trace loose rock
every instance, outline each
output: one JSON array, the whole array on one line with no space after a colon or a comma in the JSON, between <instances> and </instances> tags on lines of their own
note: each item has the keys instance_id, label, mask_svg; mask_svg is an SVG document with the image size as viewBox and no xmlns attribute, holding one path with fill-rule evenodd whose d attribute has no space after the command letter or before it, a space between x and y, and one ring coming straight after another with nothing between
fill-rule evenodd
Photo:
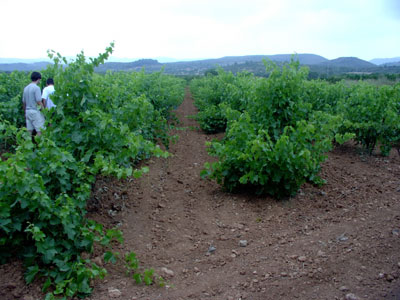
<instances>
[{"instance_id":1,"label":"loose rock","mask_svg":"<svg viewBox=\"0 0 400 300\"><path fill-rule=\"evenodd\" d=\"M165 274L172 277L174 276L174 272L171 270L165 267L164 267L160 269L162 270L161 271Z\"/></svg>"},{"instance_id":2,"label":"loose rock","mask_svg":"<svg viewBox=\"0 0 400 300\"><path fill-rule=\"evenodd\" d=\"M122 294L122 292L120 290L112 288L109 288L108 292L110 297L113 298L119 298Z\"/></svg>"},{"instance_id":3,"label":"loose rock","mask_svg":"<svg viewBox=\"0 0 400 300\"><path fill-rule=\"evenodd\" d=\"M359 300L361 299L354 294L350 293L348 294L346 294L345 299L348 300Z\"/></svg>"},{"instance_id":4,"label":"loose rock","mask_svg":"<svg viewBox=\"0 0 400 300\"><path fill-rule=\"evenodd\" d=\"M305 262L307 260L306 256L299 256L298 259L298 261L303 262Z\"/></svg>"},{"instance_id":5,"label":"loose rock","mask_svg":"<svg viewBox=\"0 0 400 300\"><path fill-rule=\"evenodd\" d=\"M343 292L349 291L349 288L345 286L342 286L338 289Z\"/></svg>"},{"instance_id":6,"label":"loose rock","mask_svg":"<svg viewBox=\"0 0 400 300\"><path fill-rule=\"evenodd\" d=\"M240 240L239 242L239 246L242 247L246 247L248 244L247 240Z\"/></svg>"},{"instance_id":7,"label":"loose rock","mask_svg":"<svg viewBox=\"0 0 400 300\"><path fill-rule=\"evenodd\" d=\"M209 253L212 253L216 251L216 247L212 246L210 246L208 250Z\"/></svg>"}]
</instances>

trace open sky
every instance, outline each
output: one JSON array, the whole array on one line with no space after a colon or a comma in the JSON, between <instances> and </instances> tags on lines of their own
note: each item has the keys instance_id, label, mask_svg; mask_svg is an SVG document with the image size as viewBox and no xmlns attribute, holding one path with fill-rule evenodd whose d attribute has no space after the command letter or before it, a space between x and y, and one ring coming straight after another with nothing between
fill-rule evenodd
<instances>
[{"instance_id":1,"label":"open sky","mask_svg":"<svg viewBox=\"0 0 400 300\"><path fill-rule=\"evenodd\" d=\"M365 60L400 56L400 0L139 0L38 0L0 0L0 58L38 58L47 57L47 49L58 51L64 56L74 56L83 49L86 56L95 56L106 48L111 41L115 41L113 57L126 58L145 58L168 57L179 59L196 59L240 55L309 53L318 54L330 59L345 56L355 56Z\"/></svg>"}]
</instances>

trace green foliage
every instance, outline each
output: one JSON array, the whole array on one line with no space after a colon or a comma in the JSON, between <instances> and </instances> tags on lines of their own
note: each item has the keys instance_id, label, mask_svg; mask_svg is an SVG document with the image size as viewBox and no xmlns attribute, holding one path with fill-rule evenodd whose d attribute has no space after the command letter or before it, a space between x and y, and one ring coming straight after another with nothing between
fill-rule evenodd
<instances>
[{"instance_id":1,"label":"green foliage","mask_svg":"<svg viewBox=\"0 0 400 300\"><path fill-rule=\"evenodd\" d=\"M345 120L342 127L342 132L351 132L355 134L355 140L361 143L371 154L377 144L379 144L382 155L388 155L392 147L400 141L400 85L376 87L363 83L361 83L352 87L350 96L346 99L342 99L338 104L338 110L343 116Z\"/></svg>"},{"instance_id":2,"label":"green foliage","mask_svg":"<svg viewBox=\"0 0 400 300\"><path fill-rule=\"evenodd\" d=\"M332 141L343 142L353 136L348 134L339 134L338 130L342 122L342 118L328 113L314 110L311 102L305 100L304 82L307 78L307 70L299 67L299 63L293 61L288 65L281 68L273 64L265 63L270 74L269 78L253 81L253 92L248 99L246 108L243 112L233 109L227 105L220 105L228 121L227 131L224 140L210 143L209 153L220 158L216 163L206 164L201 176L215 179L229 191L248 189L256 193L269 194L278 198L294 195L303 183L309 181L318 184L324 182L318 175L321 163L326 159L325 153L332 149Z\"/></svg>"},{"instance_id":3,"label":"green foliage","mask_svg":"<svg viewBox=\"0 0 400 300\"><path fill-rule=\"evenodd\" d=\"M227 119L224 113L224 107L228 106L239 111L243 111L248 104L249 99L251 95L253 83L256 79L250 74L246 72L241 73L235 76L231 73L227 73L221 69L218 69L217 77L212 73L205 77L200 79L194 79L191 83L191 90L195 100L195 105L200 110L196 118L200 125L201 129L208 133L224 132L227 124Z\"/></svg>"},{"instance_id":4,"label":"green foliage","mask_svg":"<svg viewBox=\"0 0 400 300\"><path fill-rule=\"evenodd\" d=\"M112 52L113 44L97 58L87 60L82 51L75 60L66 65L67 61L59 53L49 52L55 63L42 73L47 77L53 77L56 83L56 91L52 98L58 107L50 111L44 111L47 127L33 145L30 134L13 119L20 114L13 110L14 102L9 101L6 106L0 106L0 131L1 145L6 148L14 147L14 153L3 155L6 159L0 163L0 259L3 263L11 256L23 257L26 267L26 282L30 283L37 278L45 277L43 291L48 293L45 299L53 299L57 296L74 297L83 297L91 293L91 280L105 276L106 271L87 259L82 258L82 253L91 253L95 244L105 248L104 261L113 263L120 259L119 254L112 251L112 245L116 242L123 243L122 232L113 229L105 230L101 225L86 219L86 202L90 195L97 174L110 175L120 178L131 176L138 178L149 168L134 169L138 162L151 156L168 156L155 142L162 140L166 145L170 138L166 133L170 111L183 99L183 81L159 73L155 75L137 74L108 74L101 76L94 73L94 68L104 62ZM150 284L154 276L153 270L145 270L143 274L137 272L146 284Z\"/></svg>"}]
</instances>

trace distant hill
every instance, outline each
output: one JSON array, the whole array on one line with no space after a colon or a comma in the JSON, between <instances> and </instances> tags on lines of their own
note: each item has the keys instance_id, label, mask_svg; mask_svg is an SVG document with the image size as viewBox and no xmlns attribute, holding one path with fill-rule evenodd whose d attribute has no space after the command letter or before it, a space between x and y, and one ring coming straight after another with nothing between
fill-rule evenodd
<instances>
[{"instance_id":1,"label":"distant hill","mask_svg":"<svg viewBox=\"0 0 400 300\"><path fill-rule=\"evenodd\" d=\"M42 62L48 62L52 61L48 58L27 59L13 58L0 58L0 64L9 64L20 63L24 63L28 64Z\"/></svg>"},{"instance_id":2,"label":"distant hill","mask_svg":"<svg viewBox=\"0 0 400 300\"><path fill-rule=\"evenodd\" d=\"M318 64L328 60L321 56L313 54L294 54L296 55L288 54L279 54L277 55L258 55L236 56L228 56L220 58L214 59L209 59L194 61L191 63L204 64L217 64L222 66L237 63L253 62L262 61L263 59L267 59L278 62L289 62L293 55L295 59L298 59L301 64ZM177 62L184 64L188 62Z\"/></svg>"},{"instance_id":3,"label":"distant hill","mask_svg":"<svg viewBox=\"0 0 400 300\"><path fill-rule=\"evenodd\" d=\"M400 57L396 57L392 58L377 58L370 60L370 62L377 65L381 65L385 64L394 63L400 62Z\"/></svg>"},{"instance_id":4,"label":"distant hill","mask_svg":"<svg viewBox=\"0 0 400 300\"><path fill-rule=\"evenodd\" d=\"M386 63L382 65L380 66L387 67L400 67L400 61L396 62Z\"/></svg>"},{"instance_id":5,"label":"distant hill","mask_svg":"<svg viewBox=\"0 0 400 300\"><path fill-rule=\"evenodd\" d=\"M0 64L0 71L11 72L16 70L19 71L36 71L40 70L45 69L50 62L36 62L34 63L16 63Z\"/></svg>"},{"instance_id":6,"label":"distant hill","mask_svg":"<svg viewBox=\"0 0 400 300\"><path fill-rule=\"evenodd\" d=\"M162 64L160 64L157 60L149 59L141 59L136 61L124 63L125 62L106 62L105 64L101 65L95 69L95 71L100 72L106 72L107 70L120 71L138 71L142 69L144 67L152 67L161 68Z\"/></svg>"},{"instance_id":7,"label":"distant hill","mask_svg":"<svg viewBox=\"0 0 400 300\"><path fill-rule=\"evenodd\" d=\"M154 59L144 59L128 62L108 62L96 68L96 72L104 73L108 70L117 71L139 71L144 68L145 71L149 73L159 71L163 69L165 73L175 75L201 75L210 70L221 67L228 71L235 73L245 71L251 72L258 76L266 76L266 70L263 61L264 59L273 61L278 64L282 64L290 61L293 57L300 62L301 65L305 65L309 67L312 78L318 78L320 75L327 76L337 75L352 72L385 73L400 73L400 63L390 63L378 66L370 62L354 57L341 57L336 59L330 60L318 55L312 54L280 54L276 55L259 55L237 56L228 56L220 58L162 63ZM4 71L11 72L15 70L26 71L40 70L45 68L50 62L40 62L28 64L24 63L6 64L0 64L0 71Z\"/></svg>"},{"instance_id":8,"label":"distant hill","mask_svg":"<svg viewBox=\"0 0 400 300\"><path fill-rule=\"evenodd\" d=\"M323 65L333 67L346 68L350 68L355 70L359 70L377 67L374 64L364 60L354 57L339 57L339 58L323 62L319 65Z\"/></svg>"}]
</instances>

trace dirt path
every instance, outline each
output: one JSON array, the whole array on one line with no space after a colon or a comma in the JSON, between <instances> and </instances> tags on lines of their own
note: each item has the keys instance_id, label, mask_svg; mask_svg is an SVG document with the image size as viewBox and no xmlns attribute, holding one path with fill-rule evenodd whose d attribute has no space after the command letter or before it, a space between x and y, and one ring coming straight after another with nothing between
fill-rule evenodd
<instances>
[{"instance_id":1,"label":"dirt path","mask_svg":"<svg viewBox=\"0 0 400 300\"><path fill-rule=\"evenodd\" d=\"M267 197L225 194L216 183L199 179L199 174L204 163L209 160L204 144L216 136L208 136L196 129L197 123L189 117L196 113L191 95L187 92L184 102L176 112L186 130L178 130L179 141L169 149L173 156L167 159L153 159L150 164L150 173L140 180L118 187L125 197L124 203L129 206L114 218L120 222L126 238L125 250L131 249L137 253L143 266L155 268L158 273L168 279L169 288L139 286L125 278L118 271L113 271L105 284L98 284L91 299L109 299L108 288L117 288L122 292L121 299L343 299L351 293L362 299L399 299L400 249L400 159L395 152L389 158L360 156L353 147L342 147L334 151L324 165L322 175L329 182L321 189L306 184L296 197L284 202L278 202ZM243 247L238 244L243 240L247 241L247 246ZM172 271L174 275L167 275L162 268Z\"/></svg>"},{"instance_id":2,"label":"dirt path","mask_svg":"<svg viewBox=\"0 0 400 300\"><path fill-rule=\"evenodd\" d=\"M217 136L208 136L196 129L197 123L189 117L196 113L189 91L176 113L186 130L175 130L180 140L169 149L173 156L167 159L153 159L149 161L150 172L139 180L120 182L108 179L98 180L93 199L98 210L91 213L90 217L107 224L121 226L126 240L119 252L136 251L143 267L154 269L168 280L168 287L138 285L124 275L120 268L107 265L110 274L105 281L96 282L94 292L89 299L103 300L115 297L122 300L210 299L225 300L252 299L346 299L376 299L400 299L400 158L394 151L388 159L376 156L365 157L358 154L355 147L342 147L332 152L323 167L322 175L328 182L322 189L305 184L297 196L287 201L279 202L267 197L258 197L224 193L216 183L200 179L199 174L204 163L211 160L205 149L205 142ZM121 294L109 293L116 288ZM357 298L351 298L353 293Z\"/></svg>"}]
</instances>

